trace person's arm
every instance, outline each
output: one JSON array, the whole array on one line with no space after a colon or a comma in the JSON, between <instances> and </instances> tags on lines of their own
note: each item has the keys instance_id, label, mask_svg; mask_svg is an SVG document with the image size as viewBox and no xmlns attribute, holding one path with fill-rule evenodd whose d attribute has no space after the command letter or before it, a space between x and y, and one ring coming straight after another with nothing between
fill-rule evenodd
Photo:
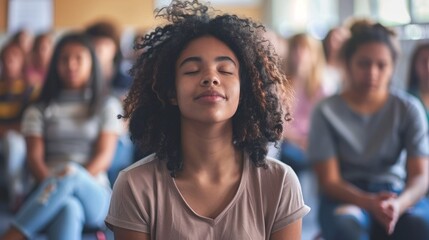
<instances>
[{"instance_id":1,"label":"person's arm","mask_svg":"<svg viewBox=\"0 0 429 240\"><path fill-rule=\"evenodd\" d=\"M118 227L114 227L113 229L114 235L115 240L148 240L150 239L150 235L147 233L140 232L129 230L122 228Z\"/></svg>"},{"instance_id":2,"label":"person's arm","mask_svg":"<svg viewBox=\"0 0 429 240\"><path fill-rule=\"evenodd\" d=\"M333 157L325 161L321 161L315 164L314 169L318 177L319 183L322 189L328 196L332 198L340 201L346 203L352 204L364 209L370 210L372 201L376 195L365 192L361 190L349 183L343 180L340 174L337 159Z\"/></svg>"},{"instance_id":3,"label":"person's arm","mask_svg":"<svg viewBox=\"0 0 429 240\"><path fill-rule=\"evenodd\" d=\"M86 166L87 171L94 176L103 171L106 171L109 167L114 156L118 140L118 136L117 133L102 132L99 137L96 144L96 149L94 154L92 158Z\"/></svg>"},{"instance_id":4,"label":"person's arm","mask_svg":"<svg viewBox=\"0 0 429 240\"><path fill-rule=\"evenodd\" d=\"M299 219L294 222L288 225L282 229L271 234L270 239L273 240L297 240L301 239L302 227L302 219Z\"/></svg>"},{"instance_id":5,"label":"person's arm","mask_svg":"<svg viewBox=\"0 0 429 240\"><path fill-rule=\"evenodd\" d=\"M315 165L315 171L318 177L320 185L323 191L330 197L346 204L350 204L366 210L372 214L386 229L390 233L394 226L397 220L394 219L396 210L398 209L394 203L397 194L385 191L377 193L371 193L363 191L349 183L343 180L339 172L338 164L336 158L331 158L326 161L320 162Z\"/></svg>"},{"instance_id":6,"label":"person's arm","mask_svg":"<svg viewBox=\"0 0 429 240\"><path fill-rule=\"evenodd\" d=\"M49 176L49 170L45 162L44 158L45 154L44 149L45 149L44 142L43 138L40 136L28 136L24 139L26 139L27 151L27 157L29 165L30 170L37 182L41 182L46 178Z\"/></svg>"},{"instance_id":7,"label":"person's arm","mask_svg":"<svg viewBox=\"0 0 429 240\"><path fill-rule=\"evenodd\" d=\"M403 191L398 198L386 202L382 205L385 218L385 223L386 229L389 234L393 233L394 229L399 218L405 211L411 207L425 195L428 189L429 184L428 169L428 159L422 157L418 157L420 158L408 159L407 164L407 178L406 185Z\"/></svg>"},{"instance_id":8,"label":"person's arm","mask_svg":"<svg viewBox=\"0 0 429 240\"><path fill-rule=\"evenodd\" d=\"M429 183L428 167L429 169L428 163L428 159L421 157L414 159L409 159L406 166L407 170L407 179L405 188L398 198L398 202L400 207L400 214L404 213L406 210L412 206L425 195L428 189Z\"/></svg>"}]
</instances>

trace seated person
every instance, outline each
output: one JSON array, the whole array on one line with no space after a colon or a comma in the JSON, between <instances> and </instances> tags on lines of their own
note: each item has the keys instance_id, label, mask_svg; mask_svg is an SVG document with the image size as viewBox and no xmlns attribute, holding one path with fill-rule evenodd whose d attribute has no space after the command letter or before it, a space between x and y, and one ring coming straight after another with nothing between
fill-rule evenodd
<instances>
[{"instance_id":1,"label":"seated person","mask_svg":"<svg viewBox=\"0 0 429 240\"><path fill-rule=\"evenodd\" d=\"M36 189L27 199L14 218L11 227L1 239L5 240L14 239L33 238L42 231L46 230L49 239L81 239L83 226L95 227L104 226L104 219L107 213L110 200L111 189L106 173L114 154L118 137L122 131L122 123L116 118L122 111L121 103L117 98L106 95L101 91L102 81L94 50L88 37L79 33L70 33L63 36L55 48L52 60L44 87L39 101L25 111L22 126L22 131L26 138L28 153L28 161L31 172L38 184Z\"/></svg>"},{"instance_id":2,"label":"seated person","mask_svg":"<svg viewBox=\"0 0 429 240\"><path fill-rule=\"evenodd\" d=\"M325 99L316 108L312 117L308 153L319 180L322 192L319 214L319 220L323 237L330 240L341 239L429 239L429 201L424 196L428 188L428 159L429 155L428 126L421 103L414 97L406 92L392 89L389 86L398 52L396 46L394 32L379 24L364 22L356 22L351 29L351 36L345 43L341 51L348 80L348 84L343 93Z\"/></svg>"}]
</instances>

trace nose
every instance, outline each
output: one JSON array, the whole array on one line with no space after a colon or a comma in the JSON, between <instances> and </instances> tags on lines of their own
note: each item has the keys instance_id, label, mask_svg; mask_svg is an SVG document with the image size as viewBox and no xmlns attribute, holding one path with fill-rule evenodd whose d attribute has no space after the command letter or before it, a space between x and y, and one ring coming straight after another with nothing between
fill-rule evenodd
<instances>
[{"instance_id":1,"label":"nose","mask_svg":"<svg viewBox=\"0 0 429 240\"><path fill-rule=\"evenodd\" d=\"M215 85L213 86L217 86L220 85L220 81L217 76L213 75L208 75L203 78L202 79L200 83L201 86L206 86L204 87Z\"/></svg>"}]
</instances>

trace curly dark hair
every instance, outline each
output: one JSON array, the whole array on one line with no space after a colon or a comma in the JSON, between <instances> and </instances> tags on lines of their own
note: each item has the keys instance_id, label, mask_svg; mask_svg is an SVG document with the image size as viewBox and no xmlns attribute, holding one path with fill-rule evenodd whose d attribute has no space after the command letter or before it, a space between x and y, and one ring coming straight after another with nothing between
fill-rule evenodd
<instances>
[{"instance_id":1,"label":"curly dark hair","mask_svg":"<svg viewBox=\"0 0 429 240\"><path fill-rule=\"evenodd\" d=\"M288 112L290 85L280 68L280 61L271 44L262 37L265 28L249 19L240 18L235 15L226 14L213 16L209 13L210 7L202 4L197 1L179 1L173 0L169 6L156 11L156 16L165 18L170 22L147 34L135 43L134 49L144 49L130 71L134 82L125 101L125 113L123 117L130 118L129 126L132 140L140 146L144 152L154 152L159 159L167 161L167 166L173 178L182 168L182 162L180 138L180 113L178 107L170 103L170 99L175 96L175 64L181 52L193 40L200 37L210 35L225 43L235 54L240 64L240 101L237 111L233 117L233 140L236 147L241 150L247 152L250 158L257 167L266 166L265 161L268 143L278 141L282 136L284 120L290 120Z\"/></svg>"}]
</instances>

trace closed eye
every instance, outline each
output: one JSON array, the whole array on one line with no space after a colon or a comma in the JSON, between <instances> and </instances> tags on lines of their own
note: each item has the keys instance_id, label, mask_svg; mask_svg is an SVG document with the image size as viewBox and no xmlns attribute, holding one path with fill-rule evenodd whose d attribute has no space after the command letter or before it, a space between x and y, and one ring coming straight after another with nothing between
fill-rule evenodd
<instances>
[{"instance_id":1,"label":"closed eye","mask_svg":"<svg viewBox=\"0 0 429 240\"><path fill-rule=\"evenodd\" d=\"M233 75L233 72L227 71L218 71L222 74L229 75Z\"/></svg>"},{"instance_id":2,"label":"closed eye","mask_svg":"<svg viewBox=\"0 0 429 240\"><path fill-rule=\"evenodd\" d=\"M200 71L197 70L195 71L187 71L183 73L186 75L194 75L198 73Z\"/></svg>"}]
</instances>

